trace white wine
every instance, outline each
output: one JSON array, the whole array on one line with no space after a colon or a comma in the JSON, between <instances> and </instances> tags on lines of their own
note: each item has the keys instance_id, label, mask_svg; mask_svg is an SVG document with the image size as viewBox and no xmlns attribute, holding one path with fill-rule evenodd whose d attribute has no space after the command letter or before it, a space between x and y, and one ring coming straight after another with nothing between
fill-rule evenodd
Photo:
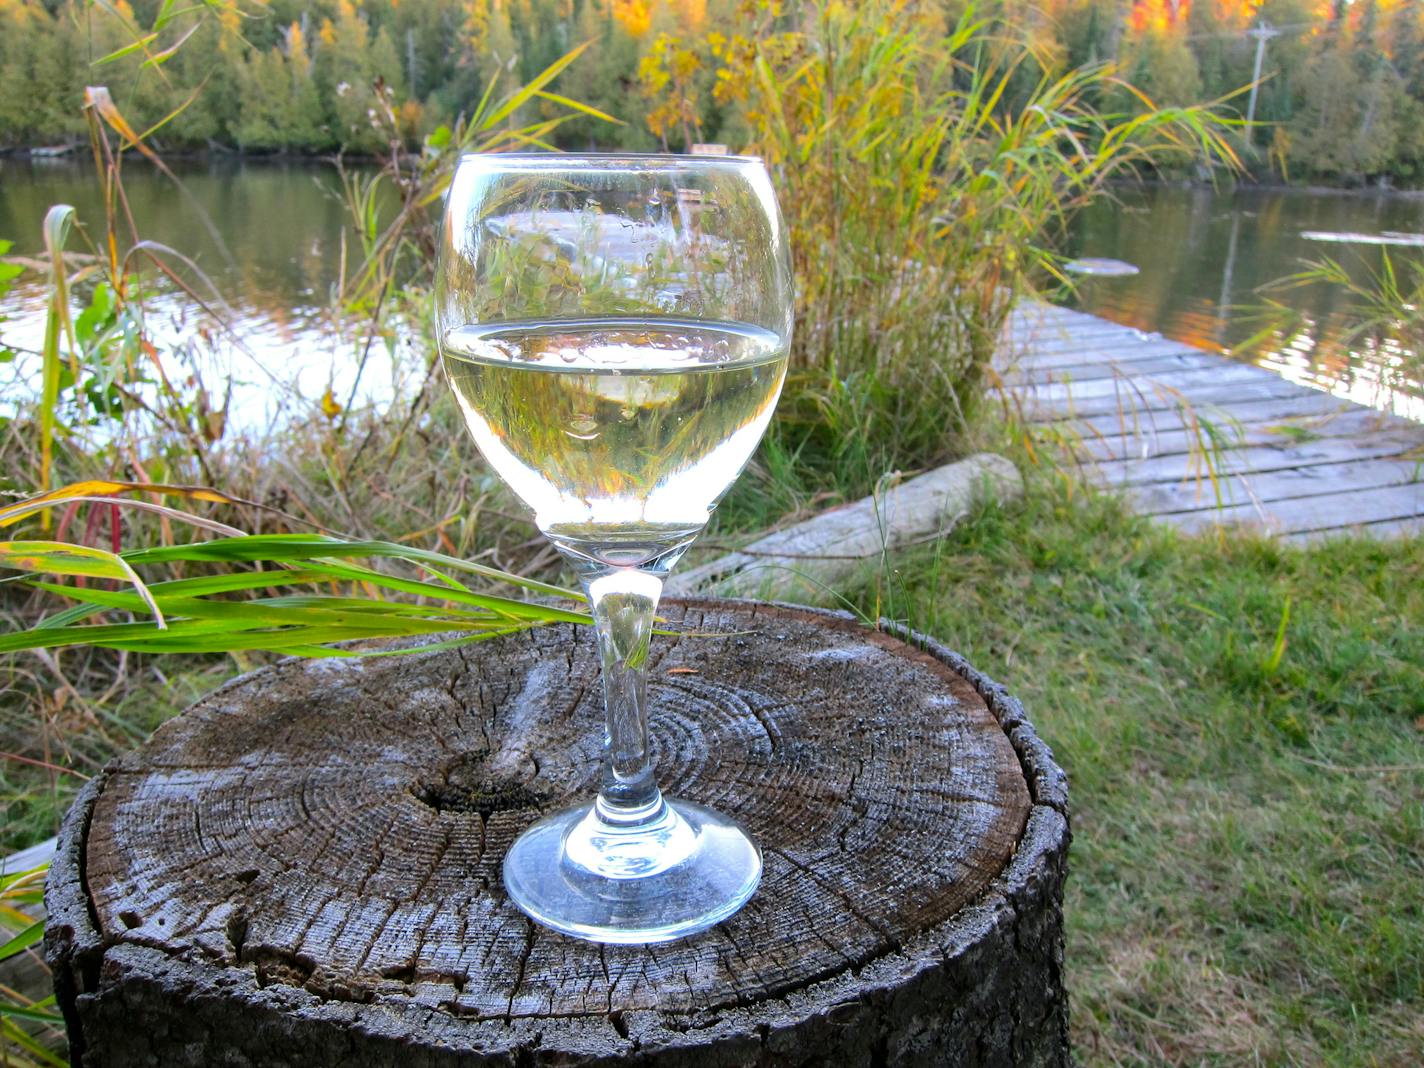
<instances>
[{"instance_id":1,"label":"white wine","mask_svg":"<svg viewBox=\"0 0 1424 1068\"><path fill-rule=\"evenodd\" d=\"M641 564L677 545L685 545L705 524L711 509L747 463L772 414L785 375L787 343L775 333L743 323L631 318L483 323L449 330L443 338L444 368L474 439L495 470L534 513L539 528L565 550L613 564Z\"/></svg>"}]
</instances>

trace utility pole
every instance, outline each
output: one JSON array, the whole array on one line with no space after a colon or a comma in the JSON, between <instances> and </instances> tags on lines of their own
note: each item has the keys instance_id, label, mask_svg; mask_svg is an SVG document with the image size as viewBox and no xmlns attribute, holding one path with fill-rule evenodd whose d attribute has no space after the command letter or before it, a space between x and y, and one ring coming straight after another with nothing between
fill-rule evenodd
<instances>
[{"instance_id":1,"label":"utility pole","mask_svg":"<svg viewBox=\"0 0 1424 1068\"><path fill-rule=\"evenodd\" d=\"M1252 126L1255 114L1258 90L1262 72L1266 44L1268 40L1279 35L1281 31L1272 28L1269 24L1262 22L1247 32L1247 36L1255 39L1257 43L1253 76L1249 98L1246 120L1248 138L1254 143L1254 132Z\"/></svg>"}]
</instances>

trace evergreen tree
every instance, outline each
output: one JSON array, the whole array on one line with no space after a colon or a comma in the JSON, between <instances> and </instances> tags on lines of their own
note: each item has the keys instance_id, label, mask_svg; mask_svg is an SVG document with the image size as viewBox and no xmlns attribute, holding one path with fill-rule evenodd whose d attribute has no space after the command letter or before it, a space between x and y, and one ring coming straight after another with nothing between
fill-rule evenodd
<instances>
[{"instance_id":1,"label":"evergreen tree","mask_svg":"<svg viewBox=\"0 0 1424 1068\"><path fill-rule=\"evenodd\" d=\"M104 83L133 125L141 128L168 115L201 86L191 104L156 135L160 147L226 146L294 151L385 150L393 120L401 138L412 144L437 124L471 112L494 80L497 96L530 79L571 48L592 42L553 89L623 119L619 126L584 117L562 124L552 136L559 147L648 149L659 145L649 122L679 148L690 137L736 143L708 77L715 50L766 17L791 26L799 16L798 0L750 5L743 0L262 0L239 11L233 0L186 6L147 0L0 0L0 145L32 145L84 138L83 86ZM1095 62L1116 62L1123 76L1161 104L1189 103L1228 95L1250 81L1257 48L1246 32L1260 20L1285 31L1268 43L1255 113L1293 173L1353 182L1383 176L1424 185L1424 3L1415 0L1107 0L975 0L974 12L998 24L1000 48L1026 54L1003 98L1006 108L1045 71L1061 71ZM903 17L953 24L971 0L907 0ZM96 67L94 62L148 33L158 34L144 49ZM510 120L524 123L561 109L535 99ZM1137 106L1129 93L1099 103L1118 109ZM163 52L162 65L143 61Z\"/></svg>"}]
</instances>

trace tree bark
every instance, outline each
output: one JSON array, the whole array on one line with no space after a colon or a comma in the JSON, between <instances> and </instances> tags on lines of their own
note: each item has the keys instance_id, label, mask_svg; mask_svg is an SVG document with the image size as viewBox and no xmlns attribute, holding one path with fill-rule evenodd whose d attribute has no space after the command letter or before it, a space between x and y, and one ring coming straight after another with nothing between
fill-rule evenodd
<instances>
[{"instance_id":1,"label":"tree bark","mask_svg":"<svg viewBox=\"0 0 1424 1068\"><path fill-rule=\"evenodd\" d=\"M398 657L285 661L232 682L190 708L91 782L66 820L49 882L46 947L76 1066L250 1066L659 1065L1068 1065L1061 903L1068 839L1066 782L1014 699L951 652L906 632L899 637L861 627L845 614L741 602L690 599L662 606L671 635L655 638L650 667L653 745L664 790L737 816L764 848L764 883L742 912L702 936L655 947L599 947L537 929L504 899L499 865L511 841L541 812L591 798L598 780L601 712L591 632L561 625L460 649Z\"/></svg>"}]
</instances>

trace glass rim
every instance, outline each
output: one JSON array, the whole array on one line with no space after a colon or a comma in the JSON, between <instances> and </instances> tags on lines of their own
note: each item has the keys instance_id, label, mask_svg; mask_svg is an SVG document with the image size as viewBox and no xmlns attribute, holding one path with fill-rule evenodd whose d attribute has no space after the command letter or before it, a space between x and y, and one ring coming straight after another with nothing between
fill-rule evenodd
<instances>
[{"instance_id":1,"label":"glass rim","mask_svg":"<svg viewBox=\"0 0 1424 1068\"><path fill-rule=\"evenodd\" d=\"M736 165L756 164L765 167L765 159L759 156L740 154L706 155L685 153L589 152L526 151L504 152L471 152L461 153L456 162L461 165L477 161L503 161L557 165L561 162L584 164L614 164L621 162L644 165L657 164L669 166Z\"/></svg>"}]
</instances>

